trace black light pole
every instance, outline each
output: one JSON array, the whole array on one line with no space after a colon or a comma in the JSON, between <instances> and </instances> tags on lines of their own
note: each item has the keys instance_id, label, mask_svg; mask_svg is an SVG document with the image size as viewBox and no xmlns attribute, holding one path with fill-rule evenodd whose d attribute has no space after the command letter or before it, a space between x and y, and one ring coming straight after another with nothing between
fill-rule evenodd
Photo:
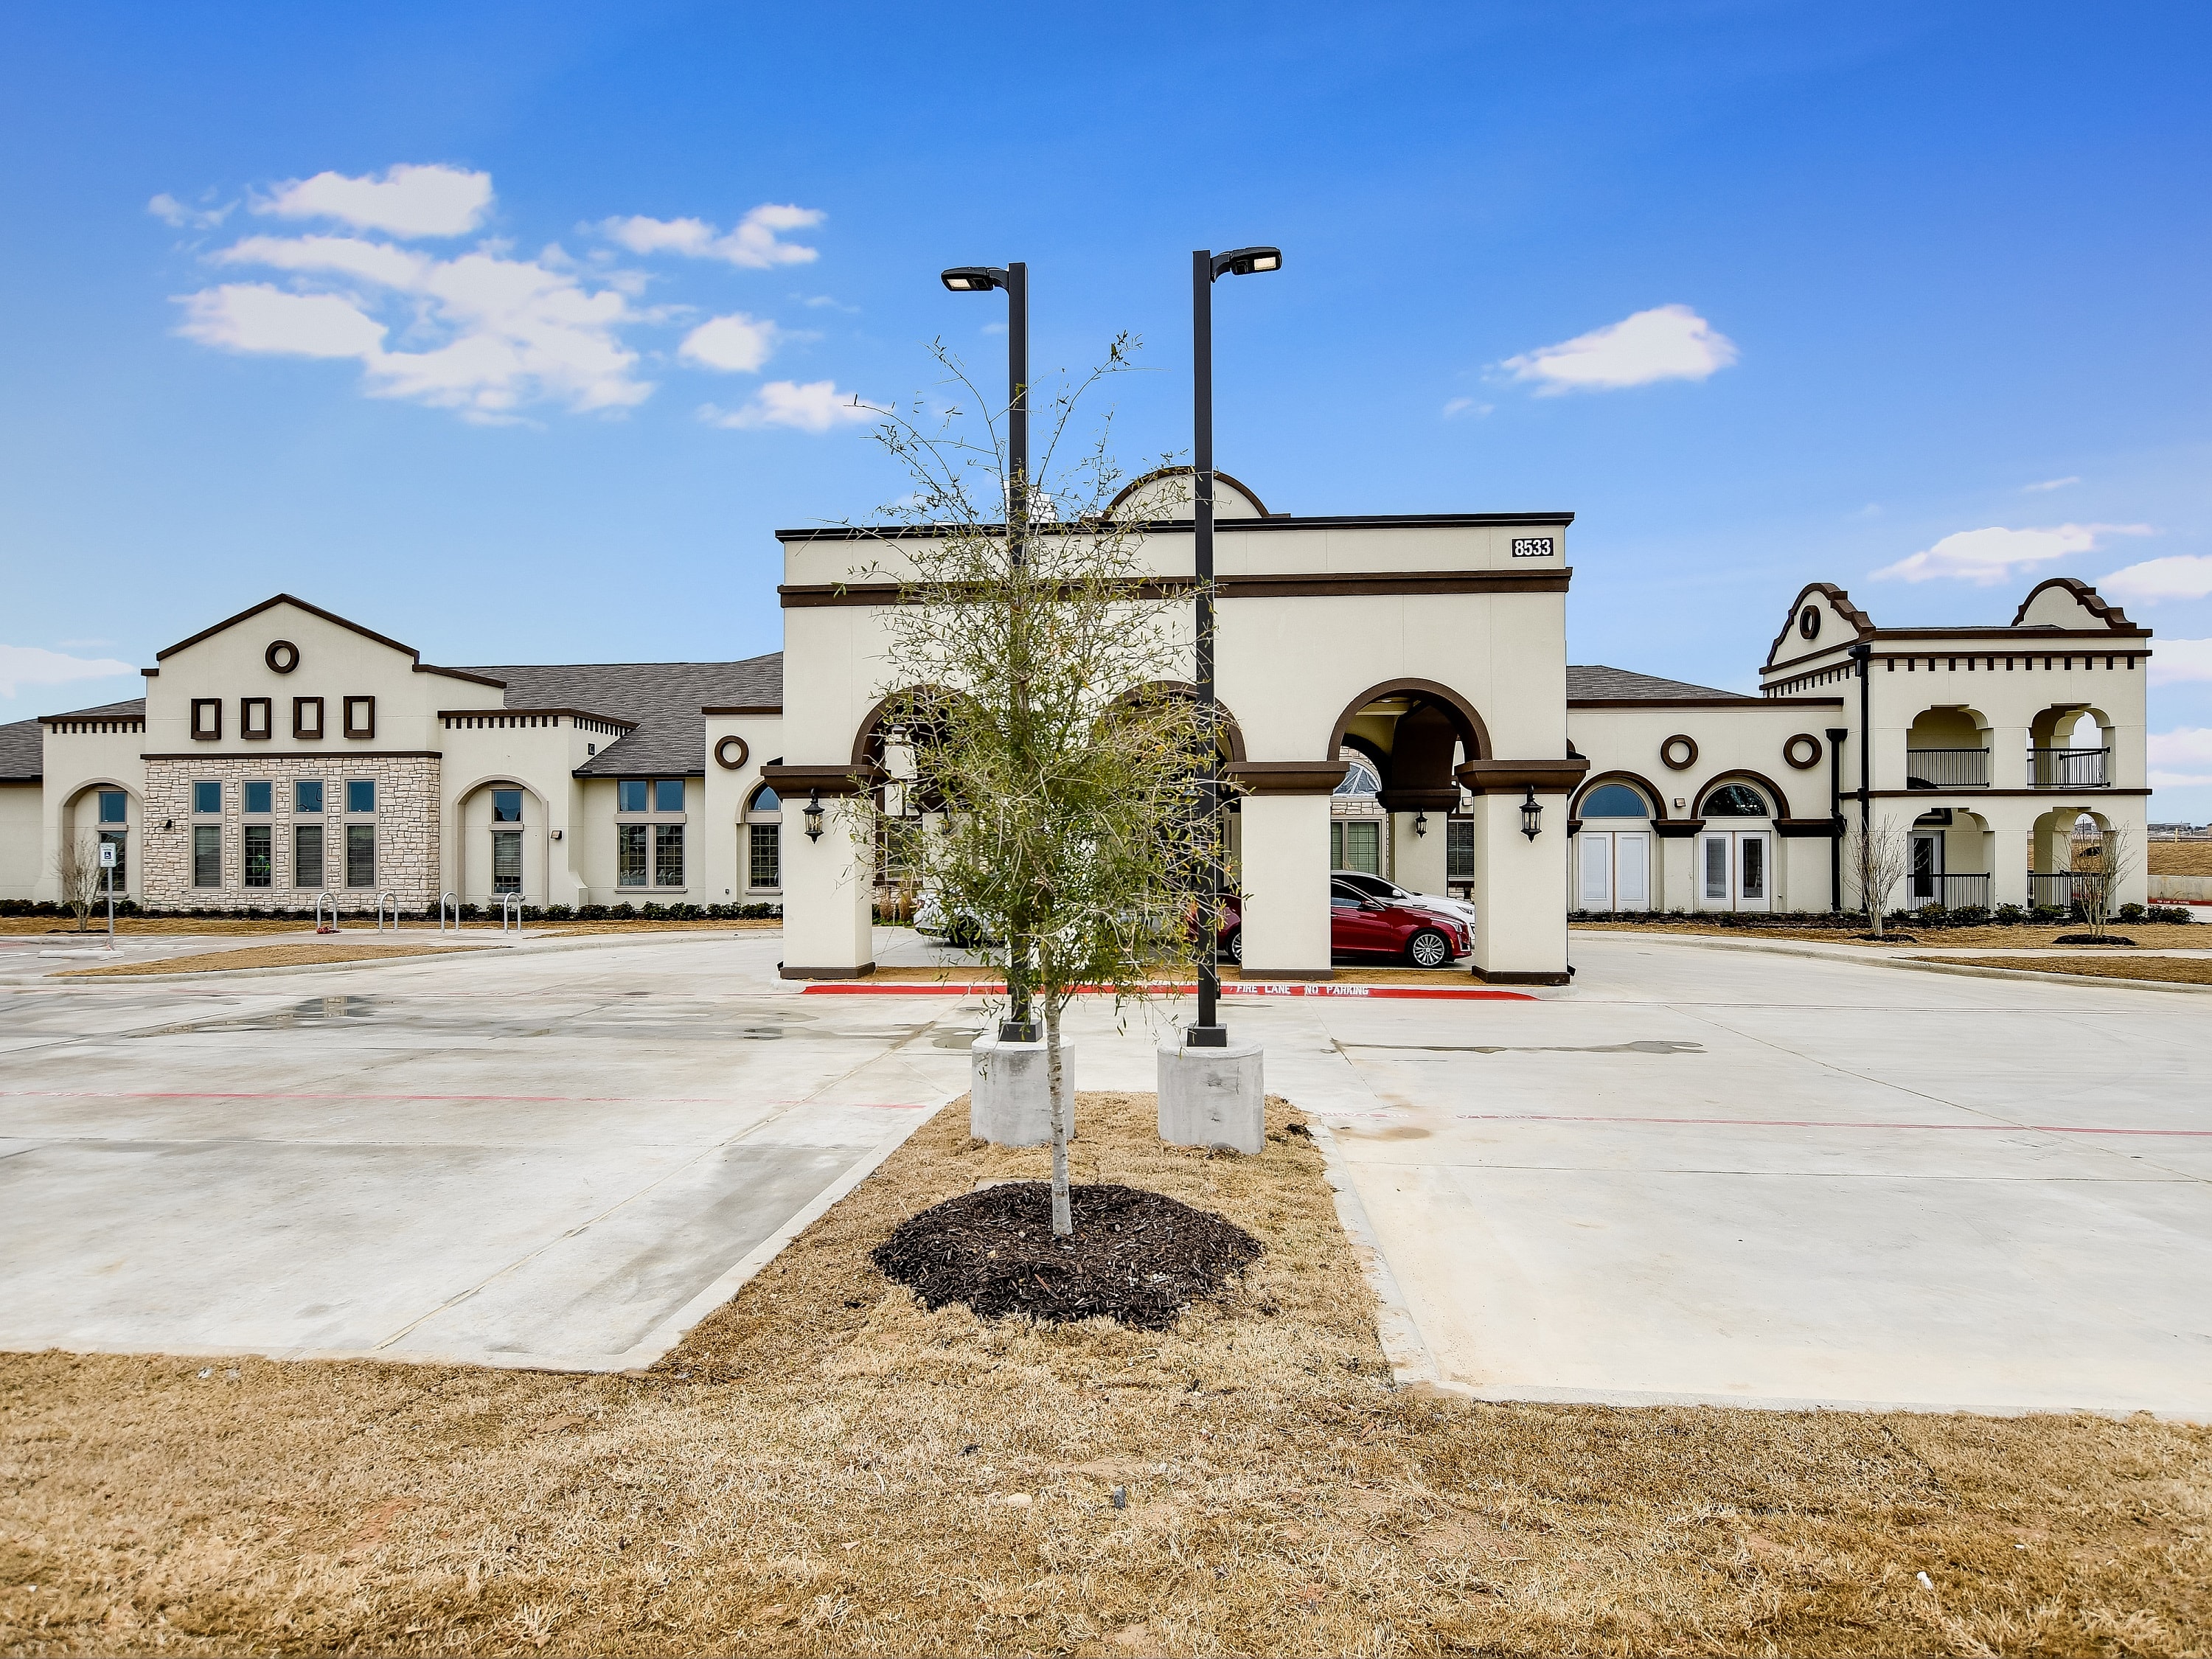
<instances>
[{"instance_id":1,"label":"black light pole","mask_svg":"<svg viewBox=\"0 0 2212 1659\"><path fill-rule=\"evenodd\" d=\"M1195 668L1205 750L1198 807L1212 836L1219 830L1219 776L1214 612L1212 601L1214 511L1212 306L1212 285L1222 274L1244 275L1280 269L1280 249L1255 246L1218 254L1201 249L1193 254L1194 313L1194 518L1196 591ZM1190 1047L1227 1047L1227 1030L1218 1019L1218 912L1224 872L1218 849L1210 842L1200 911L1199 1006L1196 1022L1185 1034Z\"/></svg>"},{"instance_id":2,"label":"black light pole","mask_svg":"<svg viewBox=\"0 0 2212 1659\"><path fill-rule=\"evenodd\" d=\"M1029 458L1029 317L1025 262L1012 262L1006 268L979 266L950 268L939 278L948 290L962 293L1003 289L1009 296L1008 499L1006 504L1010 564L1017 569L1024 564L1030 488L1027 472ZM1030 1006L1026 981L1012 972L1012 958L1020 943L1009 939L1009 980L1013 999L1008 1018L1000 1024L1000 1042L1036 1042L1040 1035ZM1015 696L1022 698L1022 688L1018 681Z\"/></svg>"}]
</instances>

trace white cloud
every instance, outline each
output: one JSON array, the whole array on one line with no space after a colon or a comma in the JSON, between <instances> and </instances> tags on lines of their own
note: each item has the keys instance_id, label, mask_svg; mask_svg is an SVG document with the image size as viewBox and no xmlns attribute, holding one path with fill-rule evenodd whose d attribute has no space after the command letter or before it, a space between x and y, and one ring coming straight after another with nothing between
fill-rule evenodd
<instances>
[{"instance_id":1,"label":"white cloud","mask_svg":"<svg viewBox=\"0 0 2212 1659\"><path fill-rule=\"evenodd\" d=\"M216 209L197 210L187 206L165 192L156 194L148 203L146 210L173 228L183 229L210 229L220 225L237 204L234 202Z\"/></svg>"},{"instance_id":2,"label":"white cloud","mask_svg":"<svg viewBox=\"0 0 2212 1659\"><path fill-rule=\"evenodd\" d=\"M738 428L783 426L815 433L827 432L836 427L872 422L879 418L879 410L866 406L855 394L837 392L833 380L826 380L801 385L787 380L765 384L749 404L737 410L725 411L710 404L701 407L700 417L717 426Z\"/></svg>"},{"instance_id":3,"label":"white cloud","mask_svg":"<svg viewBox=\"0 0 2212 1659\"><path fill-rule=\"evenodd\" d=\"M2046 493L2081 483L2079 476L2069 476L2031 483L2023 487L2023 493Z\"/></svg>"},{"instance_id":4,"label":"white cloud","mask_svg":"<svg viewBox=\"0 0 2212 1659\"><path fill-rule=\"evenodd\" d=\"M2167 599L2195 599L2212 593L2212 556L2173 556L2125 567L2100 579L2097 586L2108 597L2148 604Z\"/></svg>"},{"instance_id":5,"label":"white cloud","mask_svg":"<svg viewBox=\"0 0 2212 1659\"><path fill-rule=\"evenodd\" d=\"M672 252L686 257L719 259L738 266L758 269L811 262L819 256L817 248L781 240L781 233L819 224L826 216L823 211L792 205L764 204L750 210L732 230L724 234L705 222L692 217L663 221L641 216L606 220L599 228L608 238L636 254Z\"/></svg>"},{"instance_id":6,"label":"white cloud","mask_svg":"<svg viewBox=\"0 0 2212 1659\"><path fill-rule=\"evenodd\" d=\"M679 356L702 367L725 371L750 373L758 371L774 350L781 334L775 324L739 313L714 318L695 328L680 344Z\"/></svg>"},{"instance_id":7,"label":"white cloud","mask_svg":"<svg viewBox=\"0 0 2212 1659\"><path fill-rule=\"evenodd\" d=\"M2149 684L2155 684L2212 681L2212 640L2191 640L2164 638L2156 641L2148 668Z\"/></svg>"},{"instance_id":8,"label":"white cloud","mask_svg":"<svg viewBox=\"0 0 2212 1659\"><path fill-rule=\"evenodd\" d=\"M369 359L380 355L386 327L362 312L351 301L335 295L296 295L262 283L228 284L180 297L187 314L178 332L202 343L240 352Z\"/></svg>"},{"instance_id":9,"label":"white cloud","mask_svg":"<svg viewBox=\"0 0 2212 1659\"><path fill-rule=\"evenodd\" d=\"M491 175L438 165L399 164L390 167L381 178L351 177L328 171L279 186L272 197L254 204L255 213L291 218L331 218L361 229L379 230L403 237L460 235L476 228L488 214L493 199Z\"/></svg>"},{"instance_id":10,"label":"white cloud","mask_svg":"<svg viewBox=\"0 0 2212 1659\"><path fill-rule=\"evenodd\" d=\"M102 679L137 674L133 665L112 659L82 659L44 648L0 644L0 697L15 697L22 688L57 686L79 681Z\"/></svg>"},{"instance_id":11,"label":"white cloud","mask_svg":"<svg viewBox=\"0 0 2212 1659\"><path fill-rule=\"evenodd\" d=\"M1991 526L1951 533L1926 549L1873 573L1876 579L1895 578L1915 582L1942 578L1955 578L1990 586L2006 580L2018 568L2095 550L2102 538L2115 535L2139 536L2153 533L2151 526L2069 523L2045 528L2011 528Z\"/></svg>"},{"instance_id":12,"label":"white cloud","mask_svg":"<svg viewBox=\"0 0 2212 1659\"><path fill-rule=\"evenodd\" d=\"M2150 767L2149 781L2154 787L2186 787L2212 783L2212 771L2192 772L2173 769L2179 768L2212 769L2212 729L2183 727L2169 732L2148 734L2147 756Z\"/></svg>"},{"instance_id":13,"label":"white cloud","mask_svg":"<svg viewBox=\"0 0 2212 1659\"><path fill-rule=\"evenodd\" d=\"M1443 407L1441 412L1443 418L1453 418L1464 414L1471 413L1478 417L1486 416L1494 410L1494 404L1481 404L1471 397L1458 397L1449 399Z\"/></svg>"},{"instance_id":14,"label":"white cloud","mask_svg":"<svg viewBox=\"0 0 2212 1659\"><path fill-rule=\"evenodd\" d=\"M1537 382L1540 396L1578 390L1618 389L1674 379L1701 380L1738 360L1736 345L1687 307L1677 304L1649 309L1570 340L1508 359L1499 365L1518 380Z\"/></svg>"},{"instance_id":15,"label":"white cloud","mask_svg":"<svg viewBox=\"0 0 2212 1659\"><path fill-rule=\"evenodd\" d=\"M814 295L803 298L801 303L810 308L830 308L849 313L858 313L861 308L857 306L842 302L829 295Z\"/></svg>"}]
</instances>

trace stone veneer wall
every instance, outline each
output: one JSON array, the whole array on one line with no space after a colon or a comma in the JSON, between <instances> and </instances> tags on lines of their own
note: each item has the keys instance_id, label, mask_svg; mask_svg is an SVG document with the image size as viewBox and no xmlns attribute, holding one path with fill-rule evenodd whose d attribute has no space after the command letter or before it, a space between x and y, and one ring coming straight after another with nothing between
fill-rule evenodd
<instances>
[{"instance_id":1,"label":"stone veneer wall","mask_svg":"<svg viewBox=\"0 0 2212 1659\"><path fill-rule=\"evenodd\" d=\"M142 902L163 908L223 908L312 909L320 891L333 892L345 913L373 910L377 893L389 891L410 912L428 909L439 893L441 762L436 757L337 754L147 760L144 834L140 849ZM320 780L325 785L325 880L319 888L301 889L292 885L294 782L301 779ZM370 821L343 812L343 787L347 780L365 778L376 782L377 878L374 888L345 887L343 823ZM191 886L191 825L210 820L193 817L191 785L214 777L223 781L223 886L219 890ZM272 825L272 885L246 889L242 883L243 782L265 780L272 784L272 810L264 821Z\"/></svg>"}]
</instances>

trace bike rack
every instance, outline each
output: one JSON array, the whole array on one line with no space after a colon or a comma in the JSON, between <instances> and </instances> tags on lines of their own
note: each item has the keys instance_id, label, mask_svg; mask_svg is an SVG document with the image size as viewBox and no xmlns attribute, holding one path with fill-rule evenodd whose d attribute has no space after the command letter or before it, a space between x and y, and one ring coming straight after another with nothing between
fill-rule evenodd
<instances>
[{"instance_id":1,"label":"bike rack","mask_svg":"<svg viewBox=\"0 0 2212 1659\"><path fill-rule=\"evenodd\" d=\"M325 932L335 933L338 931L338 903L334 892L325 891L317 897L315 909L315 931L319 934ZM327 928L324 922L324 908L326 903L329 908L329 921Z\"/></svg>"},{"instance_id":2,"label":"bike rack","mask_svg":"<svg viewBox=\"0 0 2212 1659\"><path fill-rule=\"evenodd\" d=\"M509 893L501 896L501 933L503 937L508 933L511 920L513 932L518 942L521 937L523 902L520 894Z\"/></svg>"},{"instance_id":3,"label":"bike rack","mask_svg":"<svg viewBox=\"0 0 2212 1659\"><path fill-rule=\"evenodd\" d=\"M449 890L441 893L438 901L437 929L441 935L447 932L447 921L449 911L451 917L451 932L458 937L461 927L460 904L457 896Z\"/></svg>"},{"instance_id":4,"label":"bike rack","mask_svg":"<svg viewBox=\"0 0 2212 1659\"><path fill-rule=\"evenodd\" d=\"M384 930L387 902L389 907L392 929L395 933L400 930L400 913L399 903L396 894L387 890L378 893L376 899L376 931L381 933Z\"/></svg>"}]
</instances>

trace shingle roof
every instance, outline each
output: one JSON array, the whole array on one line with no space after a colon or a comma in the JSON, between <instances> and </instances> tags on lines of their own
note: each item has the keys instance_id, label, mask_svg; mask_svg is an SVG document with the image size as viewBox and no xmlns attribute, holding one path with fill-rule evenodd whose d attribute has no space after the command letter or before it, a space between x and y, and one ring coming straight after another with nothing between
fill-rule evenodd
<instances>
[{"instance_id":1,"label":"shingle roof","mask_svg":"<svg viewBox=\"0 0 2212 1659\"><path fill-rule=\"evenodd\" d=\"M40 720L32 719L0 726L0 782L38 782L42 777L43 732Z\"/></svg>"},{"instance_id":2,"label":"shingle roof","mask_svg":"<svg viewBox=\"0 0 2212 1659\"><path fill-rule=\"evenodd\" d=\"M504 706L510 708L574 708L639 723L636 731L610 744L577 769L578 775L698 775L705 769L704 707L781 708L781 653L733 662L498 665L463 670L506 683Z\"/></svg>"},{"instance_id":3,"label":"shingle roof","mask_svg":"<svg viewBox=\"0 0 2212 1659\"><path fill-rule=\"evenodd\" d=\"M1570 702L1584 700L1635 701L1662 701L1681 699L1741 699L1744 694L1684 683L1598 665L1568 665L1566 670L1566 695Z\"/></svg>"},{"instance_id":4,"label":"shingle roof","mask_svg":"<svg viewBox=\"0 0 2212 1659\"><path fill-rule=\"evenodd\" d=\"M46 720L143 718L146 699L143 697L56 714L40 717Z\"/></svg>"}]
</instances>

